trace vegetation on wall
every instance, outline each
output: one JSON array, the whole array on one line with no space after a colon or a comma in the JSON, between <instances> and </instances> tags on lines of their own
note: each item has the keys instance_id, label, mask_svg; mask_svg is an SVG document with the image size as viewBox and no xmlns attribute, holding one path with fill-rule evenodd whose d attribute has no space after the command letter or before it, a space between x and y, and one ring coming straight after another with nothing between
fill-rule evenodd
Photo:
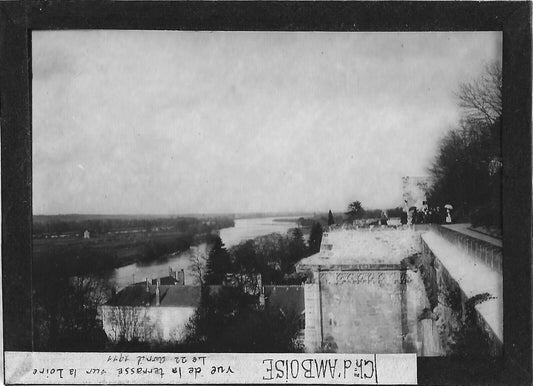
<instances>
[{"instance_id":1,"label":"vegetation on wall","mask_svg":"<svg viewBox=\"0 0 533 386\"><path fill-rule=\"evenodd\" d=\"M451 356L476 358L489 356L494 353L494 345L491 340L486 331L481 328L477 322L477 313L474 306L493 298L489 293L482 293L472 297L465 302L465 312L464 319L461 323L459 329L453 332L452 338L451 351Z\"/></svg>"},{"instance_id":2,"label":"vegetation on wall","mask_svg":"<svg viewBox=\"0 0 533 386\"><path fill-rule=\"evenodd\" d=\"M485 293L474 296L465 301L457 283L445 276L438 280L435 257L430 253L424 253L414 256L413 264L419 268L430 305L430 309L425 309L421 318L434 318L441 327L440 332L440 338L446 352L451 356L464 357L482 357L496 354L496 348L487 332L480 327L477 321L476 305L493 298L490 294Z\"/></svg>"}]
</instances>

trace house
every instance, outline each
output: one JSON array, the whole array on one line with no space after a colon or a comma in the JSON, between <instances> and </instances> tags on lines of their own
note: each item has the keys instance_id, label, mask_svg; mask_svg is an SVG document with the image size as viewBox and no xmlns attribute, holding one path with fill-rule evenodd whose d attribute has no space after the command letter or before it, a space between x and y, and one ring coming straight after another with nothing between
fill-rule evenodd
<instances>
[{"instance_id":1,"label":"house","mask_svg":"<svg viewBox=\"0 0 533 386\"><path fill-rule=\"evenodd\" d=\"M185 286L185 273L183 269L176 271L169 267L169 275L167 276L161 277L157 279L153 278L149 281L152 285L156 286L158 279L161 286L180 285ZM146 286L146 281L142 281L131 284L134 286Z\"/></svg>"},{"instance_id":2,"label":"house","mask_svg":"<svg viewBox=\"0 0 533 386\"><path fill-rule=\"evenodd\" d=\"M201 302L201 287L184 285L183 271L174 271L170 270L169 276L145 281L126 287L117 293L113 293L108 302L99 307L99 314L105 333L111 341L130 341L135 340L147 342L182 342L186 335L186 329L188 324ZM259 274L254 289L245 287L252 294L259 295L259 306L281 314L288 318L297 318L300 326L299 341L303 344L305 317L304 287L296 285L270 285L262 286ZM223 286L212 285L208 287L210 293L218 292ZM225 284L231 286L231 282Z\"/></svg>"},{"instance_id":3,"label":"house","mask_svg":"<svg viewBox=\"0 0 533 386\"><path fill-rule=\"evenodd\" d=\"M86 239L90 239L90 234L88 230L85 230L83 233L83 238Z\"/></svg>"},{"instance_id":4,"label":"house","mask_svg":"<svg viewBox=\"0 0 533 386\"><path fill-rule=\"evenodd\" d=\"M164 286L165 285L185 285L185 276L184 269L179 270L181 271L176 271L169 267L169 275L164 277L159 278L159 279L152 279L151 284L156 285L157 280L161 281L160 282L160 285Z\"/></svg>"},{"instance_id":5,"label":"house","mask_svg":"<svg viewBox=\"0 0 533 386\"><path fill-rule=\"evenodd\" d=\"M99 314L103 324L103 328L109 339L113 341L126 340L180 342L185 336L187 324L200 303L201 295L201 286L169 285L162 285L160 279L156 280L155 285L147 279L144 285L133 285L125 288L111 297L108 302L99 307Z\"/></svg>"}]
</instances>

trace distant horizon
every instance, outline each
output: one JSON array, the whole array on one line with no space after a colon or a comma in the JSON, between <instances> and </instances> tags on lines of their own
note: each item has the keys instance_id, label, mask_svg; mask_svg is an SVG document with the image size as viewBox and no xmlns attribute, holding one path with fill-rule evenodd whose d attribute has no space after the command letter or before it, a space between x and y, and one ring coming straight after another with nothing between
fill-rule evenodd
<instances>
[{"instance_id":1,"label":"distant horizon","mask_svg":"<svg viewBox=\"0 0 533 386\"><path fill-rule=\"evenodd\" d=\"M327 215L330 209L326 210L318 211L270 211L248 212L200 212L178 213L103 213L99 212L91 213L40 213L33 213L33 216L117 216L132 217L137 216L156 217L154 216L170 217L181 216L179 217L196 216L248 216L257 215L262 217L271 216L275 217L282 216L288 216L320 214L325 214ZM364 211L370 211L401 208L401 205L394 206L390 206L383 208L368 208L363 205ZM333 214L345 214L347 210L347 209L337 210L331 209Z\"/></svg>"}]
</instances>

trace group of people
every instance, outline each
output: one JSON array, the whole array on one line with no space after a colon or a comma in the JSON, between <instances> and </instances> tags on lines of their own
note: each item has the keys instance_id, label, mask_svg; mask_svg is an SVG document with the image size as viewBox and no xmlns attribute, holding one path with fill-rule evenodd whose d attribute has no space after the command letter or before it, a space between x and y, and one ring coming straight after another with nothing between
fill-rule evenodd
<instances>
[{"instance_id":1,"label":"group of people","mask_svg":"<svg viewBox=\"0 0 533 386\"><path fill-rule=\"evenodd\" d=\"M452 223L452 213L453 207L449 204L447 204L442 208L438 206L434 208L428 206L426 201L424 201L422 206L419 210L416 206L408 207L406 200L405 202L404 208L401 214L400 221L402 225L409 224L416 224L435 223L439 224L444 223Z\"/></svg>"}]
</instances>

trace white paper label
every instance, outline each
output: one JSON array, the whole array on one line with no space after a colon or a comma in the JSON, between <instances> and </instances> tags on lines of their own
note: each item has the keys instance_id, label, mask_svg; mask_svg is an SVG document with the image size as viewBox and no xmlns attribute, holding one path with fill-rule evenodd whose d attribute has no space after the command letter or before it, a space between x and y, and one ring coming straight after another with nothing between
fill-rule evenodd
<instances>
[{"instance_id":1,"label":"white paper label","mask_svg":"<svg viewBox=\"0 0 533 386\"><path fill-rule=\"evenodd\" d=\"M29 352L5 352L5 382L11 384L82 384L86 383L135 384L204 384L214 383L299 384L303 383L314 384L417 384L416 354L228 354L218 353L212 354L150 353L51 353Z\"/></svg>"}]
</instances>

